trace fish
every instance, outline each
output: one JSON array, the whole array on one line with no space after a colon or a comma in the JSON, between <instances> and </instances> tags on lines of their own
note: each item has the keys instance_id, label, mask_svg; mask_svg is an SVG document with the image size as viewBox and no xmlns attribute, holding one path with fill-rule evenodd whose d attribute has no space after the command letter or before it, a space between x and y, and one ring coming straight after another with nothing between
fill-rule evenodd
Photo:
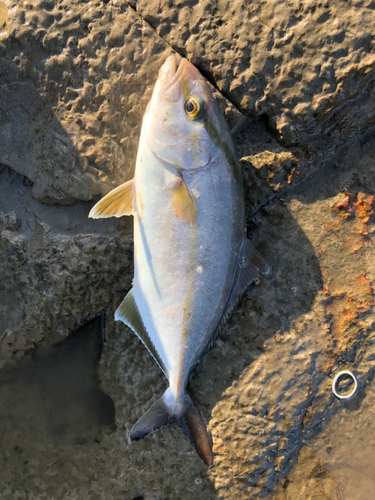
<instances>
[{"instance_id":1,"label":"fish","mask_svg":"<svg viewBox=\"0 0 375 500\"><path fill-rule=\"evenodd\" d=\"M169 387L156 403L133 425L129 437L130 441L136 441L167 425L178 425L189 439L206 465L211 466L214 458L211 438L204 421L187 391L189 376L213 344L248 286L270 270L264 259L246 236L244 193L241 171L231 134L208 83L195 66L184 58L178 62L175 55L170 55L160 68L153 92L143 117L134 177L110 192L93 207L89 214L91 218L120 217L124 215L134 215L134 277L132 287L115 313L115 319L130 327L144 344L169 381Z\"/></svg>"}]
</instances>

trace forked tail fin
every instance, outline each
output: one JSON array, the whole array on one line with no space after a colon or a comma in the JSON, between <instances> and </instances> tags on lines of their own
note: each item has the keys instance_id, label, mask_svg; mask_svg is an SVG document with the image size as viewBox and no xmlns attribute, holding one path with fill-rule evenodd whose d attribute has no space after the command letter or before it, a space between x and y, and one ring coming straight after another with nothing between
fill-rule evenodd
<instances>
[{"instance_id":1,"label":"forked tail fin","mask_svg":"<svg viewBox=\"0 0 375 500\"><path fill-rule=\"evenodd\" d=\"M199 414L189 395L185 393L184 398L177 402L168 388L163 395L135 424L131 430L129 437L131 441L138 440L145 437L149 434L167 425L177 424L189 439L206 465L210 466L213 462L213 456L211 440L203 420Z\"/></svg>"}]
</instances>

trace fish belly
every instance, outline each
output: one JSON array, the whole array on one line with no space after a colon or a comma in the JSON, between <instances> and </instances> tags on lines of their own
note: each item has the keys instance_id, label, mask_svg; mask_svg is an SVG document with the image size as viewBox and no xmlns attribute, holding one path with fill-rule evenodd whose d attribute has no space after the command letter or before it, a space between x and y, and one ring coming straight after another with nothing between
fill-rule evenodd
<instances>
[{"instance_id":1,"label":"fish belly","mask_svg":"<svg viewBox=\"0 0 375 500\"><path fill-rule=\"evenodd\" d=\"M197 207L197 227L193 228L176 216L171 205L168 178L172 173L144 147L137 163L135 180L136 184L136 211L134 219L135 271L133 293L145 327L165 367L172 391L176 396L184 391L191 368L198 355L202 352L210 339L223 313L232 287L239 254L243 239L243 208L239 188L225 159L206 169L183 175Z\"/></svg>"}]
</instances>

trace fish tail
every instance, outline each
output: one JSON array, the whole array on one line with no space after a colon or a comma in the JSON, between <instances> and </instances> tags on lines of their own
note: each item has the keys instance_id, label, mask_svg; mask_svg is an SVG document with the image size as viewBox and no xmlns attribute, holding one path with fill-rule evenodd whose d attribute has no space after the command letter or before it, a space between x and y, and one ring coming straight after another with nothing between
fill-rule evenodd
<instances>
[{"instance_id":1,"label":"fish tail","mask_svg":"<svg viewBox=\"0 0 375 500\"><path fill-rule=\"evenodd\" d=\"M211 466L213 462L213 455L211 439L204 422L189 395L185 392L183 406L184 409L181 415L180 422L181 429L191 442L206 465Z\"/></svg>"},{"instance_id":2,"label":"fish tail","mask_svg":"<svg viewBox=\"0 0 375 500\"><path fill-rule=\"evenodd\" d=\"M210 466L213 462L213 455L211 439L203 420L190 397L187 393L184 394L181 401L176 401L169 387L163 395L135 424L131 430L129 438L132 441L138 440L165 426L174 424L180 427L183 432L189 439L206 465Z\"/></svg>"}]
</instances>

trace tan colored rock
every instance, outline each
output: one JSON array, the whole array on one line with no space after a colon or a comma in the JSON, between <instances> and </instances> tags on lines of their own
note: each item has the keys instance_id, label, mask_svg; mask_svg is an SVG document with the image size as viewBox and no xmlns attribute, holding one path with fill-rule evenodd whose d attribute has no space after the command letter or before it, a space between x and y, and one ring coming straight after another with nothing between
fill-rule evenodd
<instances>
[{"instance_id":1,"label":"tan colored rock","mask_svg":"<svg viewBox=\"0 0 375 500\"><path fill-rule=\"evenodd\" d=\"M299 174L297 173L298 159L290 152L282 152L277 154L269 151L265 151L256 155L241 158L241 162L246 162L254 168L259 178L270 186L274 192L279 192L291 184L293 180Z\"/></svg>"},{"instance_id":2,"label":"tan colored rock","mask_svg":"<svg viewBox=\"0 0 375 500\"><path fill-rule=\"evenodd\" d=\"M293 486L302 487L303 499L315 496L321 486L325 494L336 495L335 474L331 472L319 483L319 460L330 461L325 452L317 459L316 449L302 450L295 475L290 475L299 453L331 418L334 426L341 406L330 393L333 374L341 367L356 370L362 389L372 381L375 270L373 254L374 132L374 2L317 4L297 2L261 3L186 0L174 2L136 0L101 2L0 0L0 162L19 174L0 168L0 363L9 365L35 346L58 343L89 318L107 309L107 335L98 369L102 389L115 401L116 427L106 426L99 439L61 440L47 428L48 414L30 424L27 411L12 414L11 404L27 385L0 384L2 419L0 498L47 498L181 500L256 499L266 497L281 486L277 499L294 498ZM249 289L217 343L190 379L190 390L212 433L216 456L214 467L208 471L181 432L172 427L129 446L126 431L163 392L167 383L143 345L127 328L113 320L113 311L131 285L132 271L131 221L88 221L91 201L132 175L142 117L161 63L173 48L186 55L212 80L232 128L244 172L247 218L253 240L272 268L271 274ZM363 405L364 421L371 434L371 398ZM255 120L239 131L243 119L238 109ZM367 396L364 390L351 403L355 409ZM350 464L334 459L333 466Z\"/></svg>"},{"instance_id":3,"label":"tan colored rock","mask_svg":"<svg viewBox=\"0 0 375 500\"><path fill-rule=\"evenodd\" d=\"M76 200L89 200L104 194L133 175L142 118L161 64L171 52L169 45L122 0L105 4L97 0L91 2L88 9L79 1L72 2L63 0L55 4L40 1L24 3L13 0L8 3L7 35L0 44L0 113L0 162L33 181L33 197L45 203L73 204ZM238 122L239 113L229 106L229 117L232 127ZM228 108L226 100L221 96L223 108Z\"/></svg>"},{"instance_id":4,"label":"tan colored rock","mask_svg":"<svg viewBox=\"0 0 375 500\"><path fill-rule=\"evenodd\" d=\"M348 4L337 1L318 3L296 1L284 2L245 2L241 0L225 1L197 0L170 2L163 1L133 0L132 4L139 15L153 27L170 45L204 71L221 92L245 114L254 118L267 117L268 124L283 144L290 146L298 144L321 158L334 151L360 129L364 130L374 122L375 103L373 90L375 78L375 54L373 36L375 27L374 4L370 0ZM309 163L301 171L308 170L313 166Z\"/></svg>"},{"instance_id":5,"label":"tan colored rock","mask_svg":"<svg viewBox=\"0 0 375 500\"><path fill-rule=\"evenodd\" d=\"M46 6L46 2L24 3L11 2L8 6L9 17L6 24L8 35L0 45L3 81L1 86L0 161L33 181L33 196L41 202L71 204L78 200L88 200L110 189L132 176L142 116L160 65L170 52L170 48L122 1L107 6L97 1L87 9L79 2L63 2Z\"/></svg>"}]
</instances>

